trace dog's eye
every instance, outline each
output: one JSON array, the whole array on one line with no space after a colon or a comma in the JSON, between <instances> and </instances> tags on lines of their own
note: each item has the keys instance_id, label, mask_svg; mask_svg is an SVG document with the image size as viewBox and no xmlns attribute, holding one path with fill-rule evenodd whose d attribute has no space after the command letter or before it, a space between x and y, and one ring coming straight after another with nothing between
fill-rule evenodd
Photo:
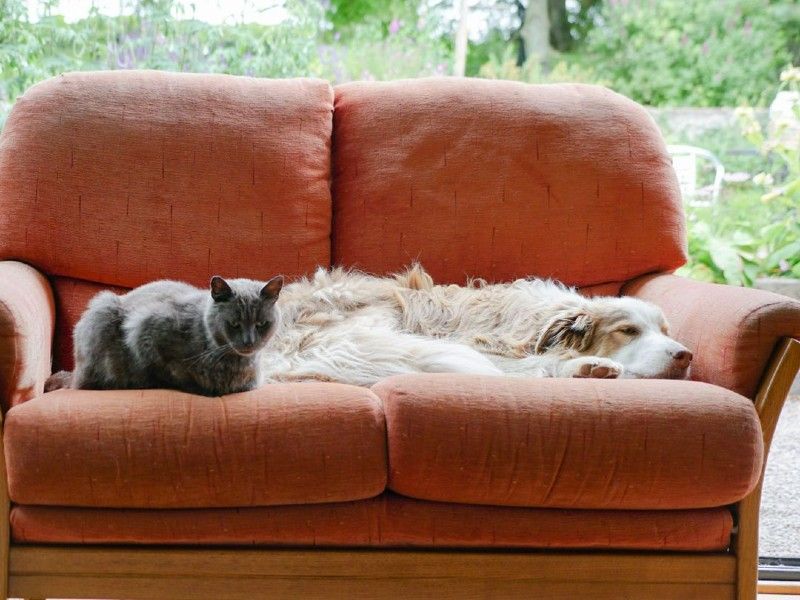
<instances>
[{"instance_id":1,"label":"dog's eye","mask_svg":"<svg viewBox=\"0 0 800 600\"><path fill-rule=\"evenodd\" d=\"M639 334L640 333L638 328L633 326L629 326L620 329L619 332L629 336L635 336Z\"/></svg>"}]
</instances>

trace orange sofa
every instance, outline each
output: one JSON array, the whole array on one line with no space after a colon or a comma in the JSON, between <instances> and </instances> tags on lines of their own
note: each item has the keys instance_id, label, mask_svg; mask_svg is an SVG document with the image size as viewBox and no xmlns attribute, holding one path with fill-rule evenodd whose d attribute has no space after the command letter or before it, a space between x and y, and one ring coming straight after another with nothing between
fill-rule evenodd
<instances>
[{"instance_id":1,"label":"orange sofa","mask_svg":"<svg viewBox=\"0 0 800 600\"><path fill-rule=\"evenodd\" d=\"M774 294L691 281L670 274L685 261L685 225L677 184L660 133L642 107L603 88L578 85L533 86L499 81L439 79L331 86L320 80L273 80L150 72L70 73L36 85L16 102L0 138L0 396L4 417L0 487L0 597L157 599L392 597L754 598L760 482L774 426L800 359L800 303ZM590 294L630 294L660 304L676 336L695 353L692 381L522 380L446 374L389 378L370 389L327 383L285 384L212 400L172 391L41 391L52 370L71 367L71 330L90 297L102 289L124 290L163 277L204 285L212 274L265 278L279 272L291 278L334 263L383 274L420 259L437 281L463 283L468 276L500 281L532 275L557 278Z\"/></svg>"}]
</instances>

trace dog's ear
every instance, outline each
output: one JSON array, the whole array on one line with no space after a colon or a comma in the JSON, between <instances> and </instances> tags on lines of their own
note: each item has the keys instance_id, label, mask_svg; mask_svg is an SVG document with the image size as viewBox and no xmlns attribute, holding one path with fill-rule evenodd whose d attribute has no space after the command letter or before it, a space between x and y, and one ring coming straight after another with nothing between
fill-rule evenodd
<instances>
[{"instance_id":1,"label":"dog's ear","mask_svg":"<svg viewBox=\"0 0 800 600\"><path fill-rule=\"evenodd\" d=\"M580 352L587 350L592 343L595 327L595 320L587 311L579 309L568 309L559 312L546 324L539 336L534 347L534 352L538 354L557 348L564 350L574 350Z\"/></svg>"}]
</instances>

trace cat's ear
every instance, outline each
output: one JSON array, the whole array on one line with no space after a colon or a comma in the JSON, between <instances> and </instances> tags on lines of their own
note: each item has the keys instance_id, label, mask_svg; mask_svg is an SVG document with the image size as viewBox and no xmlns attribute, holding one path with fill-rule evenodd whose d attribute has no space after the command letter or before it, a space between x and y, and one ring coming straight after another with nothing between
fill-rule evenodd
<instances>
[{"instance_id":1,"label":"cat's ear","mask_svg":"<svg viewBox=\"0 0 800 600\"><path fill-rule=\"evenodd\" d=\"M215 302L220 302L229 300L233 296L233 292L229 284L221 277L215 276L211 278L210 285L211 295Z\"/></svg>"},{"instance_id":2,"label":"cat's ear","mask_svg":"<svg viewBox=\"0 0 800 600\"><path fill-rule=\"evenodd\" d=\"M272 301L276 301L283 285L283 277L279 275L270 279L260 291L260 295L263 300Z\"/></svg>"}]
</instances>

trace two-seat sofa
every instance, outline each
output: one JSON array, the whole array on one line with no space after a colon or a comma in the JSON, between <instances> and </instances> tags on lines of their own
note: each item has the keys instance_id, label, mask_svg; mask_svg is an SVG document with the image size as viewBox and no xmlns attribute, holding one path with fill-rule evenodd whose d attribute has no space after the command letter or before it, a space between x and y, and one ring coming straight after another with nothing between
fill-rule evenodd
<instances>
[{"instance_id":1,"label":"two-seat sofa","mask_svg":"<svg viewBox=\"0 0 800 600\"><path fill-rule=\"evenodd\" d=\"M754 598L760 482L772 432L800 358L800 303L774 294L690 281L670 274L686 260L684 216L671 164L658 130L642 107L601 87L440 79L331 86L321 80L273 80L150 72L71 73L36 85L17 101L0 137L0 378L5 462L0 479L0 597L157 599L517 597L540 598ZM52 370L71 367L71 330L90 297L102 289L123 290L163 277L205 285L212 274L265 278L279 272L292 279L333 263L385 274L415 260L420 260L439 283L463 283L468 276L500 281L533 275L556 278L591 294L631 294L663 306L675 336L695 354L691 381L514 379L438 374L390 378L369 389L322 382L276 385L222 398L199 397L170 390L41 392Z\"/></svg>"}]
</instances>

